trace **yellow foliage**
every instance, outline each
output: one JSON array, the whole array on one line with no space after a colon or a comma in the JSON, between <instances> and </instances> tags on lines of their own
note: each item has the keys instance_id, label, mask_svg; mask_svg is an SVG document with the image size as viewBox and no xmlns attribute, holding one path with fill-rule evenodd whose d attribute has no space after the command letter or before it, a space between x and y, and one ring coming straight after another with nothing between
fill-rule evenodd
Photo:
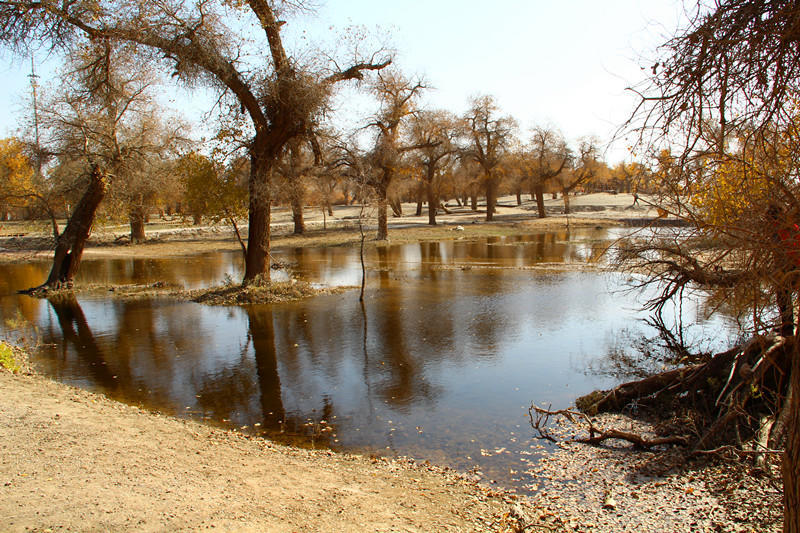
<instances>
[{"instance_id":1,"label":"yellow foliage","mask_svg":"<svg viewBox=\"0 0 800 533\"><path fill-rule=\"evenodd\" d=\"M0 197L23 196L34 193L36 189L34 179L34 170L29 158L25 153L24 145L19 140L12 138L0 139Z\"/></svg>"},{"instance_id":2,"label":"yellow foliage","mask_svg":"<svg viewBox=\"0 0 800 533\"><path fill-rule=\"evenodd\" d=\"M705 177L692 183L690 199L690 204L702 217L706 223L712 226L740 226L744 217L754 212L763 213L765 207L769 202L775 186L768 174L755 161L746 162L727 160L715 164Z\"/></svg>"}]
</instances>

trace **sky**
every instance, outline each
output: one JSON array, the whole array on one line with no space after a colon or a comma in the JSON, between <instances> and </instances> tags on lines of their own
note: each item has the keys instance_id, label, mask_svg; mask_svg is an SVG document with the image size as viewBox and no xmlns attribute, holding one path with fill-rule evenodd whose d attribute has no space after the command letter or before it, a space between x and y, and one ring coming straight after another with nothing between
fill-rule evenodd
<instances>
[{"instance_id":1,"label":"sky","mask_svg":"<svg viewBox=\"0 0 800 533\"><path fill-rule=\"evenodd\" d=\"M458 0L318 0L316 12L289 19L284 29L290 50L295 37L305 34L313 41L330 41L354 24L373 34L388 35L388 42L397 52L396 63L407 75L422 77L430 88L423 97L424 107L448 109L459 115L467 110L469 98L482 93L494 96L502 112L517 119L523 140L533 126L557 127L573 143L583 136L595 135L605 144L631 114L638 99L626 88L637 85L646 77L658 46L667 40L682 21L683 8L681 0L495 0L491 1ZM0 137L14 135L29 108L30 94L30 60L2 52L0 67L0 102ZM202 109L209 104L201 97L189 98L185 91L174 92L188 118L202 122ZM624 159L627 153L626 142L617 142L605 152L609 164ZM55 76L55 61L37 65L43 83ZM355 103L349 111L345 102L343 112L357 114Z\"/></svg>"}]
</instances>

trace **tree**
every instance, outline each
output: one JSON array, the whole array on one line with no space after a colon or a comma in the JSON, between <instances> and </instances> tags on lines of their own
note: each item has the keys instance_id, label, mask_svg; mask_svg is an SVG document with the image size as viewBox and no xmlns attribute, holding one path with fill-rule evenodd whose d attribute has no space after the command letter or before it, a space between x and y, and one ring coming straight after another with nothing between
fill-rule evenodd
<instances>
[{"instance_id":1,"label":"tree","mask_svg":"<svg viewBox=\"0 0 800 533\"><path fill-rule=\"evenodd\" d=\"M183 184L186 209L191 216L195 226L201 224L203 215L211 215L217 212L217 207L212 201L212 197L208 196L208 191L217 191L219 185L217 168L212 160L204 155L197 152L189 152L179 158L175 165L175 170Z\"/></svg>"},{"instance_id":2,"label":"tree","mask_svg":"<svg viewBox=\"0 0 800 533\"><path fill-rule=\"evenodd\" d=\"M209 217L214 224L224 220L231 225L244 254L247 248L240 234L237 221L245 216L247 211L247 181L246 177L249 173L249 160L245 158L235 158L226 166L198 152L190 152L180 157L175 164L174 172L179 175L185 189L186 204L196 224L204 216Z\"/></svg>"},{"instance_id":3,"label":"tree","mask_svg":"<svg viewBox=\"0 0 800 533\"><path fill-rule=\"evenodd\" d=\"M64 229L57 237L52 267L44 288L70 287L79 266L84 246L89 236L99 205L106 196L112 180L130 177L148 147L142 136L145 129L135 118L148 101L143 97L150 81L146 71L139 69L136 73L126 68L126 60L131 58L126 51L114 48L109 41L101 39L82 48L72 61L71 68L64 73L60 90L41 110L41 123L45 132L47 151L59 159L59 167L75 173L80 188L83 192Z\"/></svg>"},{"instance_id":4,"label":"tree","mask_svg":"<svg viewBox=\"0 0 800 533\"><path fill-rule=\"evenodd\" d=\"M380 103L380 109L369 125L376 130L373 148L369 156L371 166L373 170L369 175L368 183L375 191L377 198L378 222L377 240L386 240L388 236L388 190L400 169L402 157L408 152L421 148L420 145L403 143L403 130L407 118L417 112L416 101L425 86L420 80L409 80L397 71L391 70L379 72L372 88Z\"/></svg>"},{"instance_id":5,"label":"tree","mask_svg":"<svg viewBox=\"0 0 800 533\"><path fill-rule=\"evenodd\" d=\"M575 188L593 179L601 170L604 165L599 160L596 140L591 138L582 140L579 145L577 157L576 155L570 172L561 174L558 184L561 190L565 214L570 214L570 209L569 196Z\"/></svg>"},{"instance_id":6,"label":"tree","mask_svg":"<svg viewBox=\"0 0 800 533\"><path fill-rule=\"evenodd\" d=\"M796 38L800 7L789 0L730 0L710 4L698 3L688 25L667 42L646 86L637 89L642 99L629 124L639 137L641 153L649 153L658 165L658 200L661 210L681 216L697 229L668 245L656 243L636 247L631 256L651 267L651 278L665 283L662 296L656 304L680 293L690 282L723 287L731 298L735 293L750 303L752 320L748 330L761 338L748 365L769 356L742 384L770 394L772 419L770 443L782 432L786 437L783 470L785 514L784 532L800 532L800 353L798 346L796 316L789 312L796 303L798 283L797 222L800 211L800 186L797 162L800 158L796 96L800 87L800 41ZM725 407L712 426L718 433L731 422L741 423L741 417L757 400L746 391L721 391L718 403ZM717 246L699 255L691 246L713 239ZM763 378L775 370L791 378L770 384ZM776 329L783 340L767 343L762 336ZM745 352L722 371L738 368ZM777 313L762 313L765 308L777 309Z\"/></svg>"},{"instance_id":7,"label":"tree","mask_svg":"<svg viewBox=\"0 0 800 533\"><path fill-rule=\"evenodd\" d=\"M363 79L365 71L382 69L390 62L389 58L358 60L347 69L339 69L334 61L328 68L304 67L287 53L281 35L281 27L286 23L275 9L292 6L291 2L279 3L266 0L231 1L227 0L192 2L181 0L146 2L139 0L78 0L66 3L54 0L36 1L0 1L0 39L16 47L35 42L44 42L55 48L72 50L76 41L104 39L133 43L144 60L168 62L176 78L187 83L205 83L219 89L223 98L233 99L238 110L249 118L252 132L247 148L251 160L249 182L249 231L243 283L269 277L268 263L270 239L270 175L286 143L292 138L309 134L315 115L321 112L334 85L342 81ZM248 32L226 26L225 20L241 20L240 13L247 13L263 40L248 48ZM256 64L247 64L245 58L255 58ZM270 57L263 57L260 50L268 50Z\"/></svg>"},{"instance_id":8,"label":"tree","mask_svg":"<svg viewBox=\"0 0 800 533\"><path fill-rule=\"evenodd\" d=\"M281 189L288 198L293 217L293 233L300 236L306 232L303 210L308 186L313 174L321 163L321 153L316 156L312 153L312 148L304 145L302 138L297 137L288 142L282 158L276 168L277 180L277 188Z\"/></svg>"},{"instance_id":9,"label":"tree","mask_svg":"<svg viewBox=\"0 0 800 533\"><path fill-rule=\"evenodd\" d=\"M26 207L38 193L34 178L35 171L30 159L26 153L26 145L16 138L0 139L0 214L1 220L8 220L10 216L10 208L15 207Z\"/></svg>"},{"instance_id":10,"label":"tree","mask_svg":"<svg viewBox=\"0 0 800 533\"><path fill-rule=\"evenodd\" d=\"M509 147L516 124L513 118L509 116L497 117L499 109L493 97L486 95L473 98L470 104L470 109L464 118L467 125L468 144L464 150L465 155L475 161L482 169L487 202L486 221L493 221L500 179L499 166L504 155Z\"/></svg>"},{"instance_id":11,"label":"tree","mask_svg":"<svg viewBox=\"0 0 800 533\"><path fill-rule=\"evenodd\" d=\"M544 203L544 191L547 183L558 176L565 168L570 159L571 154L561 133L554 129L545 127L535 127L532 131L532 136L529 150L526 157L530 181L531 193L537 202L538 218L546 218L546 213Z\"/></svg>"},{"instance_id":12,"label":"tree","mask_svg":"<svg viewBox=\"0 0 800 533\"><path fill-rule=\"evenodd\" d=\"M441 177L445 167L454 161L458 148L455 142L458 133L456 116L444 111L422 111L413 117L411 122L410 133L413 144L419 146L415 159L422 170L421 182L424 187L424 192L428 205L428 225L436 225L436 216L440 199L438 181Z\"/></svg>"},{"instance_id":13,"label":"tree","mask_svg":"<svg viewBox=\"0 0 800 533\"><path fill-rule=\"evenodd\" d=\"M127 128L120 134L119 140L124 161L110 191L110 200L121 213L127 213L130 229L130 240L131 244L145 242L145 224L151 212L158 203L160 195L170 190L174 176L170 168L177 153L187 142L183 134L183 126L180 121L173 117L166 119L164 111L151 101L140 102L136 111L128 120Z\"/></svg>"}]
</instances>

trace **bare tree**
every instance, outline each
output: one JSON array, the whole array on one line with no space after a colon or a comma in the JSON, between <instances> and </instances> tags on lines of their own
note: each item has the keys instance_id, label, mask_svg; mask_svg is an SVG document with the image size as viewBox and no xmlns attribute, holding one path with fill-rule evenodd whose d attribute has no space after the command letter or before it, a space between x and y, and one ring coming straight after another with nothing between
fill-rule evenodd
<instances>
[{"instance_id":1,"label":"bare tree","mask_svg":"<svg viewBox=\"0 0 800 533\"><path fill-rule=\"evenodd\" d=\"M458 150L455 140L458 135L457 118L448 112L442 111L423 111L413 117L410 130L413 144L420 146L415 157L417 163L422 169L421 182L424 188L424 196L428 204L428 225L436 225L436 216L439 205L439 181L446 166L454 161Z\"/></svg>"},{"instance_id":2,"label":"bare tree","mask_svg":"<svg viewBox=\"0 0 800 533\"><path fill-rule=\"evenodd\" d=\"M122 182L132 178L147 157L163 148L158 139L154 144L144 117L151 110L147 92L151 78L145 69L132 70L128 51L112 46L109 41L101 39L80 50L61 80L61 87L55 96L41 107L41 124L48 152L59 158L62 169L70 169L74 172L83 192L64 229L57 238L52 268L44 287L51 288L70 286L79 266L84 246L89 236L98 207L107 194L112 181Z\"/></svg>"},{"instance_id":3,"label":"bare tree","mask_svg":"<svg viewBox=\"0 0 800 533\"><path fill-rule=\"evenodd\" d=\"M482 169L487 202L486 218L487 222L493 220L501 175L498 172L498 167L510 144L513 132L516 128L516 122L509 116L498 117L499 108L493 97L485 95L473 98L470 104L470 109L464 118L467 124L468 143L464 150L464 155L479 164Z\"/></svg>"},{"instance_id":4,"label":"bare tree","mask_svg":"<svg viewBox=\"0 0 800 533\"><path fill-rule=\"evenodd\" d=\"M372 89L380 103L380 109L369 125L376 129L374 146L370 154L370 161L373 169L367 182L374 190L377 196L378 222L377 240L386 240L388 236L388 225L387 214L389 186L396 177L403 155L421 146L404 142L403 131L407 118L417 112L416 100L425 86L420 80L410 81L396 71L383 71L378 74Z\"/></svg>"},{"instance_id":5,"label":"bare tree","mask_svg":"<svg viewBox=\"0 0 800 533\"><path fill-rule=\"evenodd\" d=\"M558 180L558 184L561 191L565 214L570 214L570 206L569 197L573 190L579 186L586 183L594 178L601 170L603 165L599 160L597 144L595 139L589 138L580 141L577 155L573 158L572 167L569 172L561 173Z\"/></svg>"},{"instance_id":6,"label":"bare tree","mask_svg":"<svg viewBox=\"0 0 800 533\"><path fill-rule=\"evenodd\" d=\"M559 175L565 168L570 160L570 151L561 133L552 128L542 127L535 127L532 131L532 137L530 143L530 148L525 155L530 181L531 194L536 199L539 218L546 218L546 213L544 202L544 191L548 182Z\"/></svg>"},{"instance_id":7,"label":"bare tree","mask_svg":"<svg viewBox=\"0 0 800 533\"><path fill-rule=\"evenodd\" d=\"M188 83L205 83L220 89L222 98L234 99L241 113L248 115L253 132L247 147L251 159L249 185L249 230L244 277L245 284L259 277L269 278L268 255L270 243L270 176L284 146L293 137L307 135L313 126L313 118L322 110L335 83L347 80L361 80L366 70L380 70L391 61L386 57L355 61L352 66L340 70L335 63L326 67L304 68L285 51L280 28L287 22L279 18L279 9L291 7L294 3L251 0L246 2L169 0L150 2L139 0L77 1L0 1L0 39L17 47L37 41L70 51L79 40L105 39L135 43L141 53L152 52L151 59L162 59L171 65L174 76ZM247 13L264 40L247 49L247 37L241 29L225 26L225 20L241 20L240 13ZM265 58L259 53L267 49L270 55Z\"/></svg>"}]
</instances>

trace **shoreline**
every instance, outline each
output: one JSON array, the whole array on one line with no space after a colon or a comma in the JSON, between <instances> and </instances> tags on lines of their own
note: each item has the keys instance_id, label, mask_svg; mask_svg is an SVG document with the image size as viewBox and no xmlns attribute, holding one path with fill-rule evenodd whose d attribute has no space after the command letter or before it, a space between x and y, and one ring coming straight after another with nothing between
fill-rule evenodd
<instances>
[{"instance_id":1,"label":"shoreline","mask_svg":"<svg viewBox=\"0 0 800 533\"><path fill-rule=\"evenodd\" d=\"M534 467L539 491L527 497L481 484L466 473L408 458L388 458L285 445L260 437L142 409L38 375L16 348L21 370L16 373L0 368L0 445L4 451L0 463L0 519L5 531L198 531L502 531L661 532L667 530L737 532L782 530L782 493L774 485L777 462L761 473L745 462L692 459L688 451L677 448L641 452L619 443L596 447L565 442ZM651 424L622 415L602 415L601 423L643 433L654 430Z\"/></svg>"},{"instance_id":2,"label":"shoreline","mask_svg":"<svg viewBox=\"0 0 800 533\"><path fill-rule=\"evenodd\" d=\"M97 530L178 531L212 529L227 531L439 531L501 531L512 525L508 514L518 497L478 485L452 470L410 460L377 458L322 450L310 450L278 444L272 441L148 411L29 372L12 373L0 367L0 445L4 450L0 471L3 487L0 502L0 519L5 531L76 531Z\"/></svg>"},{"instance_id":3,"label":"shoreline","mask_svg":"<svg viewBox=\"0 0 800 533\"><path fill-rule=\"evenodd\" d=\"M408 215L389 219L389 241L374 241L374 223L368 219L365 227L367 247L436 240L472 239L526 233L534 233L583 228L618 226L626 220L652 220L657 217L652 209L631 206L632 195L598 193L573 197L571 204L575 213L568 215L553 213L562 200L548 200L550 212L547 218L537 218L530 201L519 206L502 204L492 222L485 221L485 213L455 207L451 213L437 215L437 226L428 226L427 213L420 216ZM125 243L127 232L125 226L116 225L96 228L84 251L84 258L152 258L186 256L211 252L236 252L242 250L229 225L190 226L175 217L170 223L151 223L146 226L147 242L133 245ZM355 246L361 241L356 219L359 212L358 206L334 206L334 217L323 217L314 210L306 209L306 235L292 235L291 212L284 209L274 209L271 248L275 250L298 247ZM47 228L30 229L22 223L0 224L0 263L13 263L48 260L52 253L52 236ZM513 197L505 197L500 200L505 204L512 203ZM413 211L413 204L404 204L405 212ZM246 236L245 226L239 230Z\"/></svg>"}]
</instances>

